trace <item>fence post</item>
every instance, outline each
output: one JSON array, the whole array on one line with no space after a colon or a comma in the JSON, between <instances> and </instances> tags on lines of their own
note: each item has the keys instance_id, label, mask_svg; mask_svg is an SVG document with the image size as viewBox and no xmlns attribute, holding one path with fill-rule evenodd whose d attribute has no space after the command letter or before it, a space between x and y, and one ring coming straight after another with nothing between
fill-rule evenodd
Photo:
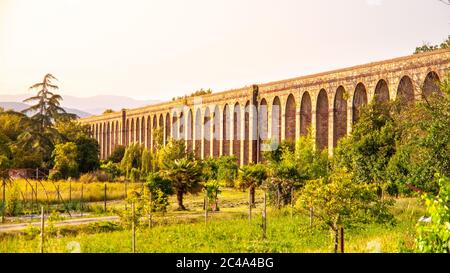
<instances>
[{"instance_id":1,"label":"fence post","mask_svg":"<svg viewBox=\"0 0 450 273\"><path fill-rule=\"evenodd\" d=\"M69 201L71 204L72 200L72 189L71 184L72 184L70 179L69 184Z\"/></svg>"},{"instance_id":2,"label":"fence post","mask_svg":"<svg viewBox=\"0 0 450 273\"><path fill-rule=\"evenodd\" d=\"M339 239L341 239L341 243L340 247L341 249L341 253L344 253L344 229L342 226L340 229L341 234L341 238Z\"/></svg>"},{"instance_id":3,"label":"fence post","mask_svg":"<svg viewBox=\"0 0 450 273\"><path fill-rule=\"evenodd\" d=\"M128 185L126 178L125 181L125 210L127 210L127 201L126 203L127 195L127 183Z\"/></svg>"},{"instance_id":4,"label":"fence post","mask_svg":"<svg viewBox=\"0 0 450 273\"><path fill-rule=\"evenodd\" d=\"M81 182L81 192L80 203L81 217L83 217L83 196L84 186L84 182Z\"/></svg>"},{"instance_id":5,"label":"fence post","mask_svg":"<svg viewBox=\"0 0 450 273\"><path fill-rule=\"evenodd\" d=\"M152 209L153 205L152 192L150 188L149 193L150 204L149 213L149 228L152 228Z\"/></svg>"},{"instance_id":6,"label":"fence post","mask_svg":"<svg viewBox=\"0 0 450 273\"><path fill-rule=\"evenodd\" d=\"M40 240L41 238L40 245L40 253L44 253L44 225L45 227L44 218L44 208L45 207L41 206L41 229Z\"/></svg>"},{"instance_id":7,"label":"fence post","mask_svg":"<svg viewBox=\"0 0 450 273\"><path fill-rule=\"evenodd\" d=\"M135 238L136 240L135 235L135 207L134 200L131 205L132 206L131 210L132 208L132 253L135 253L135 241L136 243Z\"/></svg>"},{"instance_id":8,"label":"fence post","mask_svg":"<svg viewBox=\"0 0 450 273\"><path fill-rule=\"evenodd\" d=\"M107 185L105 182L104 187L104 210L106 213L107 209Z\"/></svg>"},{"instance_id":9,"label":"fence post","mask_svg":"<svg viewBox=\"0 0 450 273\"><path fill-rule=\"evenodd\" d=\"M294 187L291 187L291 203L290 201L291 205L291 219L293 218L294 202Z\"/></svg>"},{"instance_id":10,"label":"fence post","mask_svg":"<svg viewBox=\"0 0 450 273\"><path fill-rule=\"evenodd\" d=\"M1 222L4 223L5 219L6 200L6 183L5 179L2 179L2 188L3 186L2 193L2 213Z\"/></svg>"},{"instance_id":11,"label":"fence post","mask_svg":"<svg viewBox=\"0 0 450 273\"><path fill-rule=\"evenodd\" d=\"M205 225L207 225L208 213L209 202L207 194L207 192L205 189L205 198L204 196L205 204Z\"/></svg>"},{"instance_id":12,"label":"fence post","mask_svg":"<svg viewBox=\"0 0 450 273\"><path fill-rule=\"evenodd\" d=\"M248 202L249 206L249 220L251 223L252 213L252 206L251 193L251 189L249 189L249 194L248 198L249 198Z\"/></svg>"},{"instance_id":13,"label":"fence post","mask_svg":"<svg viewBox=\"0 0 450 273\"><path fill-rule=\"evenodd\" d=\"M263 239L267 238L266 237L267 218L266 211L266 190L264 190L264 196L263 203L264 207L263 208L263 221L262 225L263 231Z\"/></svg>"}]
</instances>

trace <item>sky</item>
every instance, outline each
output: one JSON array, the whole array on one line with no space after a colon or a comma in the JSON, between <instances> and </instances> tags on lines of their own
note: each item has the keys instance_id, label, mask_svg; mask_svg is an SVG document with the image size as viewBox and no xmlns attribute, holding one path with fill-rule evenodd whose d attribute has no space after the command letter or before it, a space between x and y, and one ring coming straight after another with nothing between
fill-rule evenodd
<instances>
[{"instance_id":1,"label":"sky","mask_svg":"<svg viewBox=\"0 0 450 273\"><path fill-rule=\"evenodd\" d=\"M201 88L211 88L215 93L254 84L279 80L407 55L425 42L436 44L442 42L450 33L450 7L438 0L256 0L43 0L0 0L0 94L31 94L28 87L41 80L46 73L51 73L58 78L59 94L87 97L100 94L129 96L138 99L168 100L173 97L191 93Z\"/></svg>"}]
</instances>

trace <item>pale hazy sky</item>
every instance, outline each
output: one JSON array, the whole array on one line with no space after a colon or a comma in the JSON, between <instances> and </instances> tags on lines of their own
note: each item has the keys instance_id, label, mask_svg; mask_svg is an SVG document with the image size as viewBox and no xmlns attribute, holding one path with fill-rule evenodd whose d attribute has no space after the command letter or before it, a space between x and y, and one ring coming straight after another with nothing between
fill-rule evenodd
<instances>
[{"instance_id":1,"label":"pale hazy sky","mask_svg":"<svg viewBox=\"0 0 450 273\"><path fill-rule=\"evenodd\" d=\"M60 93L66 95L87 96L101 94L124 95L140 99L155 99L164 100L203 88L211 88L216 92L248 85L283 79L410 54L422 42L441 43L450 33L450 7L436 0L253 0L148 0L144 1L124 0L120 1L108 0L0 0L0 94L30 93L27 88L32 84L41 80L44 74L52 73L59 79Z\"/></svg>"}]
</instances>

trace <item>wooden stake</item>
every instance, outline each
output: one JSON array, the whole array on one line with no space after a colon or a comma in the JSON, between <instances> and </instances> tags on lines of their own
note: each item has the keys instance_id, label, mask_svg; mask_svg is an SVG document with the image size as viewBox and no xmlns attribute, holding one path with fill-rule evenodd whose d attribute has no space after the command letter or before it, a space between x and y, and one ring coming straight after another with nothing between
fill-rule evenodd
<instances>
[{"instance_id":1,"label":"wooden stake","mask_svg":"<svg viewBox=\"0 0 450 273\"><path fill-rule=\"evenodd\" d=\"M104 187L104 212L108 211L107 210L107 185L105 182Z\"/></svg>"},{"instance_id":2,"label":"wooden stake","mask_svg":"<svg viewBox=\"0 0 450 273\"><path fill-rule=\"evenodd\" d=\"M40 245L40 253L44 253L44 229L45 225L44 218L44 208L45 207L41 206L41 229L40 240L41 238Z\"/></svg>"},{"instance_id":3,"label":"wooden stake","mask_svg":"<svg viewBox=\"0 0 450 273\"><path fill-rule=\"evenodd\" d=\"M136 231L135 230L135 209L134 200L131 205L132 206L131 210L132 208L132 253L134 253L136 252L135 245L136 240L135 235Z\"/></svg>"},{"instance_id":4,"label":"wooden stake","mask_svg":"<svg viewBox=\"0 0 450 273\"><path fill-rule=\"evenodd\" d=\"M209 202L206 190L205 193L205 198L204 196L205 204L205 225L207 225L208 217L208 210Z\"/></svg>"},{"instance_id":5,"label":"wooden stake","mask_svg":"<svg viewBox=\"0 0 450 273\"><path fill-rule=\"evenodd\" d=\"M2 184L3 188L2 193L2 217L1 222L4 223L5 219L6 200L6 183L5 179L2 179Z\"/></svg>"},{"instance_id":6,"label":"wooden stake","mask_svg":"<svg viewBox=\"0 0 450 273\"><path fill-rule=\"evenodd\" d=\"M266 211L266 191L264 191L264 198L263 203L264 205L263 212L262 216L263 220L262 226L263 230L263 239L267 238L266 237L267 220Z\"/></svg>"},{"instance_id":7,"label":"wooden stake","mask_svg":"<svg viewBox=\"0 0 450 273\"><path fill-rule=\"evenodd\" d=\"M249 220L251 223L252 213L252 209L251 190L249 190L249 202L248 200L249 206Z\"/></svg>"},{"instance_id":8,"label":"wooden stake","mask_svg":"<svg viewBox=\"0 0 450 273\"><path fill-rule=\"evenodd\" d=\"M342 226L340 229L341 235L340 242L341 242L340 246L341 250L341 253L344 253L344 229Z\"/></svg>"},{"instance_id":9,"label":"wooden stake","mask_svg":"<svg viewBox=\"0 0 450 273\"><path fill-rule=\"evenodd\" d=\"M81 217L83 216L83 194L84 188L84 184L82 181L81 188L81 192L80 203Z\"/></svg>"}]
</instances>

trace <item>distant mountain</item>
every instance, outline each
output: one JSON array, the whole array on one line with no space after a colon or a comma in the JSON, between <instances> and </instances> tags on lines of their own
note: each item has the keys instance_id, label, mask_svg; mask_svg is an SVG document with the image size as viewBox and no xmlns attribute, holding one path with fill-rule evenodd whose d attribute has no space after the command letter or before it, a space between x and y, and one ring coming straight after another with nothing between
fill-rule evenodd
<instances>
[{"instance_id":1,"label":"distant mountain","mask_svg":"<svg viewBox=\"0 0 450 273\"><path fill-rule=\"evenodd\" d=\"M4 109L5 110L13 110L19 112L29 107L29 105L21 102L0 102L0 107ZM93 114L76 109L69 108L65 107L63 107L66 111L66 112L75 114L79 117L81 118L90 116Z\"/></svg>"},{"instance_id":2,"label":"distant mountain","mask_svg":"<svg viewBox=\"0 0 450 273\"><path fill-rule=\"evenodd\" d=\"M90 97L79 97L67 95L62 95L63 99L62 106L69 109L73 109L75 111L81 111L86 113L90 113L96 115L103 113L107 109L111 109L115 111L118 111L124 108L135 108L153 104L161 102L157 100L138 100L128 97L124 96L102 95L98 95ZM5 95L0 95L0 101L11 103L12 102L18 102L22 103L23 100L31 96L31 94Z\"/></svg>"}]
</instances>

